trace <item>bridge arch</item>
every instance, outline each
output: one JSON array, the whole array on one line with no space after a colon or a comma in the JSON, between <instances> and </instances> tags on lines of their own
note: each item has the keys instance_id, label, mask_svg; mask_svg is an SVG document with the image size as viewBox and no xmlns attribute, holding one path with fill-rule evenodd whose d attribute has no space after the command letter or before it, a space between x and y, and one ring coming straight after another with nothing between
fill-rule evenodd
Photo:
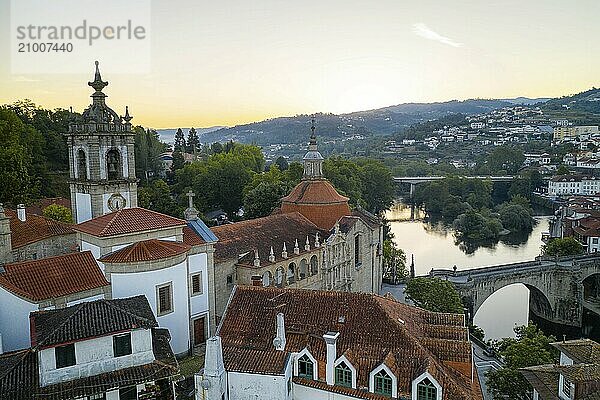
<instances>
[{"instance_id":1,"label":"bridge arch","mask_svg":"<svg viewBox=\"0 0 600 400\"><path fill-rule=\"evenodd\" d=\"M531 279L518 279L514 280L504 279L503 280L490 282L486 281L482 281L475 284L473 289L469 290L463 294L463 302L469 308L470 314L470 318L473 319L483 304L496 293L506 287L519 284L525 286L529 291L529 304L530 310L539 315L546 316L552 316L554 311L552 304L542 288L538 287L537 283L531 282Z\"/></svg>"}]
</instances>

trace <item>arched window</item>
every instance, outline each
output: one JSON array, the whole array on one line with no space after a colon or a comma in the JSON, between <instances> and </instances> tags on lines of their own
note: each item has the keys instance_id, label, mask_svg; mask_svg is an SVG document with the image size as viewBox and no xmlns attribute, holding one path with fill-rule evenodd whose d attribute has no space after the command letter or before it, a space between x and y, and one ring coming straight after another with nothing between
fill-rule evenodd
<instances>
[{"instance_id":1,"label":"arched window","mask_svg":"<svg viewBox=\"0 0 600 400\"><path fill-rule=\"evenodd\" d=\"M86 180L87 178L87 163L86 154L84 150L80 149L77 154L77 178L80 180Z\"/></svg>"},{"instance_id":2,"label":"arched window","mask_svg":"<svg viewBox=\"0 0 600 400\"><path fill-rule=\"evenodd\" d=\"M282 287L283 285L284 274L283 267L280 267L276 269L276 271L275 282L278 287Z\"/></svg>"},{"instance_id":3,"label":"arched window","mask_svg":"<svg viewBox=\"0 0 600 400\"><path fill-rule=\"evenodd\" d=\"M437 400L437 388L428 378L424 378L417 386L417 400Z\"/></svg>"},{"instance_id":4,"label":"arched window","mask_svg":"<svg viewBox=\"0 0 600 400\"><path fill-rule=\"evenodd\" d=\"M341 386L352 387L352 371L345 362L342 362L335 367L335 384Z\"/></svg>"},{"instance_id":5,"label":"arched window","mask_svg":"<svg viewBox=\"0 0 600 400\"><path fill-rule=\"evenodd\" d=\"M374 379L374 393L388 396L392 396L392 379L384 369L375 374Z\"/></svg>"},{"instance_id":6,"label":"arched window","mask_svg":"<svg viewBox=\"0 0 600 400\"><path fill-rule=\"evenodd\" d=\"M313 255L310 259L310 271L311 275L313 275L317 274L318 270L318 260L316 255Z\"/></svg>"},{"instance_id":7,"label":"arched window","mask_svg":"<svg viewBox=\"0 0 600 400\"><path fill-rule=\"evenodd\" d=\"M294 283L296 280L296 264L292 262L292 263L289 264L287 274L287 280L288 284Z\"/></svg>"},{"instance_id":8,"label":"arched window","mask_svg":"<svg viewBox=\"0 0 600 400\"><path fill-rule=\"evenodd\" d=\"M302 259L300 263L299 272L299 279L303 279L307 277L308 275L308 264L306 260L307 259Z\"/></svg>"},{"instance_id":9,"label":"arched window","mask_svg":"<svg viewBox=\"0 0 600 400\"><path fill-rule=\"evenodd\" d=\"M109 180L118 179L122 177L122 172L121 157L119 151L115 149L107 151L106 159L107 175Z\"/></svg>"},{"instance_id":10,"label":"arched window","mask_svg":"<svg viewBox=\"0 0 600 400\"><path fill-rule=\"evenodd\" d=\"M272 283L272 276L270 271L265 271L262 276L262 285L265 287L267 287L271 285Z\"/></svg>"},{"instance_id":11,"label":"arched window","mask_svg":"<svg viewBox=\"0 0 600 400\"><path fill-rule=\"evenodd\" d=\"M314 365L312 361L307 354L305 354L298 359L298 377L304 378L312 380L314 379Z\"/></svg>"}]
</instances>

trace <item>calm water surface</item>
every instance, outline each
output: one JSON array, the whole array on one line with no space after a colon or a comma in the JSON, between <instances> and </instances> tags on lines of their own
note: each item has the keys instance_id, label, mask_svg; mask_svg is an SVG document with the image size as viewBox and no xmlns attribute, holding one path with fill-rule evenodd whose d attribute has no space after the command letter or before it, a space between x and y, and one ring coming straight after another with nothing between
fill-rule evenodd
<instances>
[{"instance_id":1,"label":"calm water surface","mask_svg":"<svg viewBox=\"0 0 600 400\"><path fill-rule=\"evenodd\" d=\"M531 260L540 254L542 232L549 230L549 217L536 217L537 223L530 235L517 244L511 244L501 241L491 247L480 247L470 254L457 243L452 229L440 223L423 222L423 214L415 215L416 220L411 220L411 209L400 203L386 213L398 246L405 251L409 264L411 255L414 255L416 275L425 275L433 268L451 268L455 265L461 270L484 266ZM475 316L474 322L485 330L487 339L514 336L513 327L527 323L529 292L525 286L518 284L504 287L487 299Z\"/></svg>"}]
</instances>

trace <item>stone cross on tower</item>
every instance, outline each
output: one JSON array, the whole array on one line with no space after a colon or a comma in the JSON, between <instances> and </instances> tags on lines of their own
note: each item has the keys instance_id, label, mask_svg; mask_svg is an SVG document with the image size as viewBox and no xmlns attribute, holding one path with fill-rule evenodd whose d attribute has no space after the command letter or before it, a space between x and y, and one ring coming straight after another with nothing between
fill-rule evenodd
<instances>
[{"instance_id":1,"label":"stone cross on tower","mask_svg":"<svg viewBox=\"0 0 600 400\"><path fill-rule=\"evenodd\" d=\"M193 220L197 220L198 218L198 211L194 206L193 202L193 198L196 194L191 190L190 190L185 194L188 198L188 207L184 212L184 218L188 221Z\"/></svg>"}]
</instances>

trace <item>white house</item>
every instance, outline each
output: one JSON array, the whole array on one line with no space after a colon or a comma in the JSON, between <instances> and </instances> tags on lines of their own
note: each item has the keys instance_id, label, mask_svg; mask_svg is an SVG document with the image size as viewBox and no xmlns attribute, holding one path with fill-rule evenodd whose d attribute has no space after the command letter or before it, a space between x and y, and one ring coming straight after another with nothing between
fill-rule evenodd
<instances>
[{"instance_id":1,"label":"white house","mask_svg":"<svg viewBox=\"0 0 600 400\"><path fill-rule=\"evenodd\" d=\"M169 332L159 328L147 300L142 295L130 298L114 300L98 300L78 304L62 309L31 312L31 349L0 355L0 364L5 367L0 376L0 398L17 400L37 398L58 399L76 398L116 400L125 400L143 398L156 398L158 394L173 393L171 380L178 372L178 366L169 344Z\"/></svg>"},{"instance_id":2,"label":"white house","mask_svg":"<svg viewBox=\"0 0 600 400\"><path fill-rule=\"evenodd\" d=\"M87 251L34 260L5 264L0 267L0 332L4 351L11 351L30 347L29 313L35 311L59 308L73 305L83 301L89 301L104 298L109 292L109 284L96 263L91 252Z\"/></svg>"},{"instance_id":3,"label":"white house","mask_svg":"<svg viewBox=\"0 0 600 400\"><path fill-rule=\"evenodd\" d=\"M597 398L600 391L600 344L588 339L579 339L552 343L560 352L559 364L540 365L521 369L523 375L533 388L533 400L583 400Z\"/></svg>"},{"instance_id":4,"label":"white house","mask_svg":"<svg viewBox=\"0 0 600 400\"><path fill-rule=\"evenodd\" d=\"M208 266L212 264L213 245L217 239L201 220L193 219L187 221L141 208L127 208L92 219L73 227L78 233L80 247L91 251L111 284L110 291L113 298L122 298L142 294L146 296L160 326L168 328L172 336L172 346L176 354L183 354L195 346L202 346L210 333L209 270Z\"/></svg>"},{"instance_id":5,"label":"white house","mask_svg":"<svg viewBox=\"0 0 600 400\"><path fill-rule=\"evenodd\" d=\"M399 303L393 299L373 294L292 289L252 286L237 286L233 293L216 335L207 341L205 369L195 376L197 400L272 399L345 399L389 397L416 400L468 400L483 399L463 315L437 314Z\"/></svg>"},{"instance_id":6,"label":"white house","mask_svg":"<svg viewBox=\"0 0 600 400\"><path fill-rule=\"evenodd\" d=\"M577 195L593 195L600 192L600 179L595 177L591 177L583 175L556 175L548 182L548 192L551 197Z\"/></svg>"}]
</instances>

